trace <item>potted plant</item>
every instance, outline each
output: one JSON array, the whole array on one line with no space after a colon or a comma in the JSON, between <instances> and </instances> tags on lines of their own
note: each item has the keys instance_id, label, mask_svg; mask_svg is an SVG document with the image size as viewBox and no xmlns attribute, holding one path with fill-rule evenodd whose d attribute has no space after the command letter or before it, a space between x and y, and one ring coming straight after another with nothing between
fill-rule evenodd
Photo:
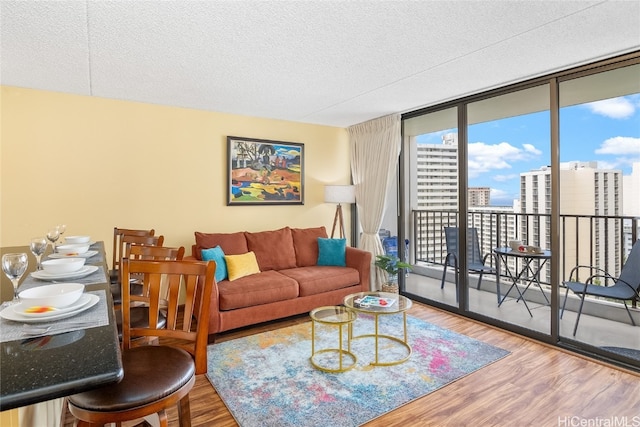
<instances>
[{"instance_id":1,"label":"potted plant","mask_svg":"<svg viewBox=\"0 0 640 427\"><path fill-rule=\"evenodd\" d=\"M399 257L392 255L376 255L375 266L385 271L387 276L387 281L383 284L382 289L383 292L391 292L398 293L398 275L401 269L411 269L411 265L407 263L400 261Z\"/></svg>"}]
</instances>

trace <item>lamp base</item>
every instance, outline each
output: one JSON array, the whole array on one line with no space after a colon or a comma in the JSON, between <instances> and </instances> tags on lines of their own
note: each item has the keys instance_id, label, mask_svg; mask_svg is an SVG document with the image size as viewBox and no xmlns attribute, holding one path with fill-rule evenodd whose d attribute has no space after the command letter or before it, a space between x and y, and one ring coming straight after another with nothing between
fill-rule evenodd
<instances>
[{"instance_id":1,"label":"lamp base","mask_svg":"<svg viewBox=\"0 0 640 427\"><path fill-rule=\"evenodd\" d=\"M336 226L339 222L339 226L340 238L345 238L345 232L343 219L342 208L341 204L337 204L336 212L334 218L332 230L331 234L331 238L334 238Z\"/></svg>"}]
</instances>

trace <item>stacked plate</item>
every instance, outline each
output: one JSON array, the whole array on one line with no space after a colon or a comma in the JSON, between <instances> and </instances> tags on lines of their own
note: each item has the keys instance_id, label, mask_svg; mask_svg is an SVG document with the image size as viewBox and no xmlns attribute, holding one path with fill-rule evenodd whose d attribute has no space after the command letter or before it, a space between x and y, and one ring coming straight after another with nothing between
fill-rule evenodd
<instances>
[{"instance_id":1,"label":"stacked plate","mask_svg":"<svg viewBox=\"0 0 640 427\"><path fill-rule=\"evenodd\" d=\"M28 313L25 311L28 307L24 307L23 303L19 303L9 306L0 313L0 317L9 320L26 323L47 322L58 320L74 316L94 306L99 300L99 296L84 293L77 302L67 307L43 313Z\"/></svg>"},{"instance_id":2,"label":"stacked plate","mask_svg":"<svg viewBox=\"0 0 640 427\"><path fill-rule=\"evenodd\" d=\"M81 278L90 275L99 269L99 266L88 265L84 265L86 258L74 258L54 259L41 262L43 270L32 272L31 276L37 279L49 281L58 280L65 280Z\"/></svg>"},{"instance_id":3,"label":"stacked plate","mask_svg":"<svg viewBox=\"0 0 640 427\"><path fill-rule=\"evenodd\" d=\"M31 276L37 279L48 281L78 279L89 275L99 270L99 266L85 265L79 270L73 272L56 274L48 273L44 271L40 271L32 272Z\"/></svg>"},{"instance_id":4,"label":"stacked plate","mask_svg":"<svg viewBox=\"0 0 640 427\"><path fill-rule=\"evenodd\" d=\"M65 258L74 257L89 258L99 253L95 250L89 250L83 253L72 252L68 253L58 253L50 254L49 257L54 259Z\"/></svg>"}]
</instances>

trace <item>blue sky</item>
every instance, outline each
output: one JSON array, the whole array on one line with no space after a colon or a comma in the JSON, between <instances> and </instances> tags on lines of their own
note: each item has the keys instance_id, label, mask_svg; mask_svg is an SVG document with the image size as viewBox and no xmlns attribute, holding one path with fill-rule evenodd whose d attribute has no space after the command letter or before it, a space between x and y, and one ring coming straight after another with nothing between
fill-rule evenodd
<instances>
[{"instance_id":1,"label":"blue sky","mask_svg":"<svg viewBox=\"0 0 640 427\"><path fill-rule=\"evenodd\" d=\"M492 189L491 204L511 206L514 198L519 198L519 174L551 164L550 149L550 121L548 112L541 112L473 125L469 129L469 186L486 186ZM560 161L597 161L600 168L621 169L624 175L631 174L632 162L640 162L640 93L561 109L560 120ZM418 143L439 143L440 135L450 131L418 137Z\"/></svg>"}]
</instances>

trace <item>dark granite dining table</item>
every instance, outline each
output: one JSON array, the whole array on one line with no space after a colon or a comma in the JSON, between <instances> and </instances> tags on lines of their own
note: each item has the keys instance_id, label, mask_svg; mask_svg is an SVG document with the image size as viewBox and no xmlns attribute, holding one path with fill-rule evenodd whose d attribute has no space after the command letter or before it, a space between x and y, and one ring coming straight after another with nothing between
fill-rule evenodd
<instances>
[{"instance_id":1,"label":"dark granite dining table","mask_svg":"<svg viewBox=\"0 0 640 427\"><path fill-rule=\"evenodd\" d=\"M12 409L70 395L120 381L124 374L110 288L103 241L91 245L90 249L98 252L86 260L86 265L95 265L100 268L94 273L84 278L64 281L85 283L85 292L98 296L99 300L94 306L75 316L48 323L67 327L64 331L37 336L21 336L15 332L23 325L13 320L0 319L0 411ZM34 286L46 285L50 282L38 280L29 275L35 270L35 259L27 247L1 247L1 253L22 252L29 254L29 268L21 280L19 290ZM82 315L83 326L73 322ZM9 281L2 273L3 287ZM5 300L1 309L9 308Z\"/></svg>"}]
</instances>

